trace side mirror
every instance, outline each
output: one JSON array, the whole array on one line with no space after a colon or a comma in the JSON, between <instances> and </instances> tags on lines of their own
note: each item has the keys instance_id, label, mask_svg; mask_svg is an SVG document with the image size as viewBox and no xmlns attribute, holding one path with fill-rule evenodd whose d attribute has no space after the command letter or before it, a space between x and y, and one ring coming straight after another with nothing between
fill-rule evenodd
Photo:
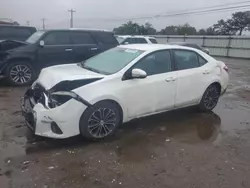
<instances>
[{"instance_id":1,"label":"side mirror","mask_svg":"<svg viewBox=\"0 0 250 188\"><path fill-rule=\"evenodd\" d=\"M207 49L206 47L205 51L209 56L210 53L209 49Z\"/></svg>"},{"instance_id":2,"label":"side mirror","mask_svg":"<svg viewBox=\"0 0 250 188\"><path fill-rule=\"evenodd\" d=\"M133 78L142 79L147 77L147 73L143 70L139 69L132 69L131 76Z\"/></svg>"},{"instance_id":3,"label":"side mirror","mask_svg":"<svg viewBox=\"0 0 250 188\"><path fill-rule=\"evenodd\" d=\"M39 44L42 48L45 44L43 40L42 39L39 43Z\"/></svg>"}]
</instances>

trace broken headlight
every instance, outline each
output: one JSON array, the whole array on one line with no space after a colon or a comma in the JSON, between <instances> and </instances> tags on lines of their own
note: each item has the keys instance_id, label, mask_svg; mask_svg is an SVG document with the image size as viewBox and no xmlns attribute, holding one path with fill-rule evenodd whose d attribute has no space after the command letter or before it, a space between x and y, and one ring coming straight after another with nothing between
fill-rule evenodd
<instances>
[{"instance_id":1,"label":"broken headlight","mask_svg":"<svg viewBox=\"0 0 250 188\"><path fill-rule=\"evenodd\" d=\"M63 91L59 91L57 92L51 93L49 99L49 106L50 108L54 108L61 105L65 103L71 99L73 98L76 99L78 98L78 95L77 94L73 92Z\"/></svg>"}]
</instances>

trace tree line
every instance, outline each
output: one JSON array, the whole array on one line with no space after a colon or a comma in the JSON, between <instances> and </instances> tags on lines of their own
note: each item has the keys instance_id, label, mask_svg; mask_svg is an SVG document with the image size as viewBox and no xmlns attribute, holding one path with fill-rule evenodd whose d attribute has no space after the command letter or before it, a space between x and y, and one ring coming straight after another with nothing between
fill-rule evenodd
<instances>
[{"instance_id":1,"label":"tree line","mask_svg":"<svg viewBox=\"0 0 250 188\"><path fill-rule=\"evenodd\" d=\"M143 24L145 25L140 25L137 23L130 21L118 27L113 30L115 34L124 35L242 35L244 31L250 31L250 11L247 11L243 12L239 12L233 13L230 19L225 20L221 19L215 24L210 27L203 29L198 30L194 27L188 24L180 25L176 26L174 25L168 26L165 28L158 31L149 23Z\"/></svg>"}]
</instances>

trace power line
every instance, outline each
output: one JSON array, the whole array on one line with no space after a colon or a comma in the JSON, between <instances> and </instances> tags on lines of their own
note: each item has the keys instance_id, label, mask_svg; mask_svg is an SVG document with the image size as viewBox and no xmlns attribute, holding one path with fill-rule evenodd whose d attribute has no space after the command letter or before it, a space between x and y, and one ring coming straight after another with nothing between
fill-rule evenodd
<instances>
[{"instance_id":1,"label":"power line","mask_svg":"<svg viewBox=\"0 0 250 188\"><path fill-rule=\"evenodd\" d=\"M216 8L230 6L234 5L238 5L243 4L250 3L250 1L244 1L240 2L230 3L224 4L214 5L212 6L202 7L191 9L185 9L181 11L176 12L179 13L177 12L181 13L179 12L185 12L199 10L207 9ZM173 13L177 13L175 12L167 12L163 13L159 14L159 15Z\"/></svg>"},{"instance_id":2,"label":"power line","mask_svg":"<svg viewBox=\"0 0 250 188\"><path fill-rule=\"evenodd\" d=\"M226 11L234 10L236 9L249 7L250 5L241 5L239 4L243 4L250 3L250 1L241 1L243 2L231 3L224 4L211 6L206 7L202 7L193 9L171 12L159 13L161 14L146 16L135 17L125 18L115 18L99 19L97 20L110 21L118 21L133 20L148 19L165 17L169 16L170 17L184 15L188 15L200 13L204 13L204 14L208 13L223 12L222 10L228 10ZM241 6L232 6L234 5L239 5ZM224 8L219 8L219 7L223 7ZM91 18L90 20L92 20Z\"/></svg>"},{"instance_id":3,"label":"power line","mask_svg":"<svg viewBox=\"0 0 250 188\"><path fill-rule=\"evenodd\" d=\"M73 28L73 13L77 12L76 11L72 9L71 9L67 11L71 12L70 13L70 28Z\"/></svg>"},{"instance_id":4,"label":"power line","mask_svg":"<svg viewBox=\"0 0 250 188\"><path fill-rule=\"evenodd\" d=\"M242 5L240 6L228 7L220 8L216 8L208 10L193 11L187 12L165 14L160 15L148 16L137 17L129 18L121 18L113 19L110 21L115 20L120 20L118 21L127 20L132 20L149 19L156 18L167 17L171 17L185 15L190 15L200 13L206 13L215 12L223 10L231 10L235 9L244 8L250 7L250 5Z\"/></svg>"},{"instance_id":5,"label":"power line","mask_svg":"<svg viewBox=\"0 0 250 188\"><path fill-rule=\"evenodd\" d=\"M113 21L111 22L120 21L134 20L147 19L158 19L168 17L172 17L190 15L198 15L203 14L214 13L225 12L235 10L249 10L250 8L250 4L246 5L235 6L231 6L234 5L250 3L250 1L244 1L242 2L232 3L217 5L207 7L203 7L192 9L191 9L184 11L175 11L157 14L158 15L148 16L135 17L127 18L110 18L104 19L106 18L88 19L82 19L85 21L96 21L100 22L101 21ZM70 14L72 14L72 28L73 26L73 14L75 11L71 9L69 12L74 11ZM217 8L219 7L224 7L222 8Z\"/></svg>"}]
</instances>

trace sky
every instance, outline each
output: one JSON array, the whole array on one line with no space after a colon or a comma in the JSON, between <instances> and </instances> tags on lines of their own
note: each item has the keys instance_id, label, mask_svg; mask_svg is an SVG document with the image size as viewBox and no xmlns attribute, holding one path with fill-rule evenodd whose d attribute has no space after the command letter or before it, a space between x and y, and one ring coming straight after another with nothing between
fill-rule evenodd
<instances>
[{"instance_id":1,"label":"sky","mask_svg":"<svg viewBox=\"0 0 250 188\"><path fill-rule=\"evenodd\" d=\"M0 0L0 19L4 18L8 18L18 22L22 25L27 25L27 21L29 21L30 25L34 26L38 28L42 28L42 18L46 18L45 23L47 29L62 28L69 28L69 20L70 16L69 9L73 9L77 12L74 13L74 27L79 28L94 28L111 30L116 27L128 21L128 18L150 16L159 15L168 12L181 12L188 9L193 9L231 3L243 2L245 0L173 0L97 0ZM179 25L187 23L197 28L197 29L206 28L214 24L220 19L228 19L234 11L231 11L215 13L192 15L187 15L175 17L169 17L148 19L132 20L143 25L147 22L151 23L158 30L164 28L168 25ZM239 8L237 11L241 11ZM248 9L242 9L243 11Z\"/></svg>"}]
</instances>

